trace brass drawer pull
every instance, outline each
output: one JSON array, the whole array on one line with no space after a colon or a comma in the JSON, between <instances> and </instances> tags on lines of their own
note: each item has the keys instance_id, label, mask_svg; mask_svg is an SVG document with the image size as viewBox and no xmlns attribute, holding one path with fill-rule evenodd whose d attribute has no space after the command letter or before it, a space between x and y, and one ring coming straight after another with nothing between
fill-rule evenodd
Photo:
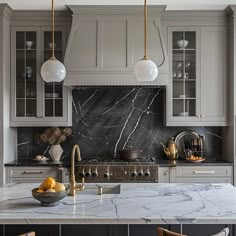
<instances>
[{"instance_id":1,"label":"brass drawer pull","mask_svg":"<svg viewBox=\"0 0 236 236\"><path fill-rule=\"evenodd\" d=\"M23 174L43 174L43 171L24 171Z\"/></svg>"},{"instance_id":2,"label":"brass drawer pull","mask_svg":"<svg viewBox=\"0 0 236 236\"><path fill-rule=\"evenodd\" d=\"M193 170L193 173L196 174L214 174L214 170L205 170L207 171L199 170Z\"/></svg>"}]
</instances>

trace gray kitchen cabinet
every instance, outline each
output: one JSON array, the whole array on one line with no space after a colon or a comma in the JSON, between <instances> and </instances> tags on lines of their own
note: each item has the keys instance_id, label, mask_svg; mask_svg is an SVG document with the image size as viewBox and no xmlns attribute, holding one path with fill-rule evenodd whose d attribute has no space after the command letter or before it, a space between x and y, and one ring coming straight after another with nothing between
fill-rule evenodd
<instances>
[{"instance_id":1,"label":"gray kitchen cabinet","mask_svg":"<svg viewBox=\"0 0 236 236\"><path fill-rule=\"evenodd\" d=\"M186 166L166 167L159 167L158 174L159 177L158 182L161 183L228 183L232 184L233 182L232 178L233 173L232 166L199 166L190 165Z\"/></svg>"},{"instance_id":2,"label":"gray kitchen cabinet","mask_svg":"<svg viewBox=\"0 0 236 236\"><path fill-rule=\"evenodd\" d=\"M58 169L57 167L6 167L6 183L39 183L43 181L46 177L50 176L54 178L58 181L60 182Z\"/></svg>"},{"instance_id":3,"label":"gray kitchen cabinet","mask_svg":"<svg viewBox=\"0 0 236 236\"><path fill-rule=\"evenodd\" d=\"M82 235L91 236L127 236L129 235L128 230L129 225L116 225L96 224L90 225L92 224L88 224L86 225L61 225L61 235L64 236L68 235L68 234L72 236Z\"/></svg>"},{"instance_id":4,"label":"gray kitchen cabinet","mask_svg":"<svg viewBox=\"0 0 236 236\"><path fill-rule=\"evenodd\" d=\"M11 117L10 124L12 127L27 126L66 126L71 125L71 93L70 89L64 87L62 83L47 83L43 81L40 74L40 70L43 62L50 58L51 54L51 32L49 27L22 27L19 26L11 28L11 100ZM63 57L66 43L66 29L63 27L58 27L55 31L55 55L58 60L63 61Z\"/></svg>"},{"instance_id":5,"label":"gray kitchen cabinet","mask_svg":"<svg viewBox=\"0 0 236 236\"><path fill-rule=\"evenodd\" d=\"M172 174L171 182L180 183L228 183L232 184L233 183L232 178L233 173L232 166L178 166L174 168L172 168L173 173Z\"/></svg>"},{"instance_id":6,"label":"gray kitchen cabinet","mask_svg":"<svg viewBox=\"0 0 236 236\"><path fill-rule=\"evenodd\" d=\"M227 48L227 31L225 26L203 26L181 27L175 26L173 27L168 27L168 53L170 64L170 86L167 87L166 96L166 126L227 126Z\"/></svg>"},{"instance_id":7,"label":"gray kitchen cabinet","mask_svg":"<svg viewBox=\"0 0 236 236\"><path fill-rule=\"evenodd\" d=\"M167 167L159 167L158 174L158 182L161 183L170 183L171 168Z\"/></svg>"},{"instance_id":8,"label":"gray kitchen cabinet","mask_svg":"<svg viewBox=\"0 0 236 236\"><path fill-rule=\"evenodd\" d=\"M139 6L90 6L68 6L73 13L73 18L70 35L67 46L64 62L66 66L68 74L65 80L66 85L142 85L165 85L169 82L168 75L168 59L163 63L159 69L159 76L154 82L139 82L134 78L133 71L133 66L144 57L144 40L143 7ZM150 59L154 61L157 65L161 64L166 54L165 42L160 40L161 31L161 27L159 15L165 8L165 6L153 6L149 8L148 19L148 52ZM162 52L161 42L163 45L163 50Z\"/></svg>"}]
</instances>

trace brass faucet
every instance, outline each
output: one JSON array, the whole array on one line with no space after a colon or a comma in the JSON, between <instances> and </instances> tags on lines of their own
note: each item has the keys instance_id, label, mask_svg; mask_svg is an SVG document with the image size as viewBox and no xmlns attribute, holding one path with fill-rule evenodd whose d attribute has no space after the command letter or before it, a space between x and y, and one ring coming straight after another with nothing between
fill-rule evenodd
<instances>
[{"instance_id":1,"label":"brass faucet","mask_svg":"<svg viewBox=\"0 0 236 236\"><path fill-rule=\"evenodd\" d=\"M81 191L84 189L84 178L82 178L82 183L78 185L76 184L75 177L75 154L77 154L77 160L80 161L81 161L80 149L78 145L76 143L73 147L71 157L71 167L70 184L70 191L69 195L71 196L75 196L76 190Z\"/></svg>"}]
</instances>

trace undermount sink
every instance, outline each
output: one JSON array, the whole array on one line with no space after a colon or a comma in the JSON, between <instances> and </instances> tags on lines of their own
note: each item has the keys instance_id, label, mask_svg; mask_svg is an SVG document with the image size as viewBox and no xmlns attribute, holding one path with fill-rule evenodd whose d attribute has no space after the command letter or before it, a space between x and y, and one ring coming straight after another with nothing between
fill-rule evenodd
<instances>
[{"instance_id":1,"label":"undermount sink","mask_svg":"<svg viewBox=\"0 0 236 236\"><path fill-rule=\"evenodd\" d=\"M102 187L102 194L120 194L121 190L121 186L120 184L110 185L112 184L107 185L109 184L101 184L103 185L98 184L94 184L90 185L92 184L86 185L85 183L85 189L82 191L78 193L81 194L86 194L99 195L99 187Z\"/></svg>"}]
</instances>

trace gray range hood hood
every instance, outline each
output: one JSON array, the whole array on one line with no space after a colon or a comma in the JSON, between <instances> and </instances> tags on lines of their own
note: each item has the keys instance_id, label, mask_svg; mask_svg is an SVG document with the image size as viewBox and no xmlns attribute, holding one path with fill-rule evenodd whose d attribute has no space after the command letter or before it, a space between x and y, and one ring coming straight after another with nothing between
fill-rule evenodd
<instances>
[{"instance_id":1,"label":"gray range hood hood","mask_svg":"<svg viewBox=\"0 0 236 236\"><path fill-rule=\"evenodd\" d=\"M167 85L169 80L168 77L168 62L166 48L162 34L160 18L161 13L165 10L166 6L148 6L148 56L158 65L162 63L165 56L165 62L160 66L158 78L152 82L140 82L135 79L133 73L133 65L143 58L144 52L144 39L143 6L66 6L72 11L73 15L71 30L68 42L64 61L67 71L67 75L63 85L68 86L120 86Z\"/></svg>"}]
</instances>

